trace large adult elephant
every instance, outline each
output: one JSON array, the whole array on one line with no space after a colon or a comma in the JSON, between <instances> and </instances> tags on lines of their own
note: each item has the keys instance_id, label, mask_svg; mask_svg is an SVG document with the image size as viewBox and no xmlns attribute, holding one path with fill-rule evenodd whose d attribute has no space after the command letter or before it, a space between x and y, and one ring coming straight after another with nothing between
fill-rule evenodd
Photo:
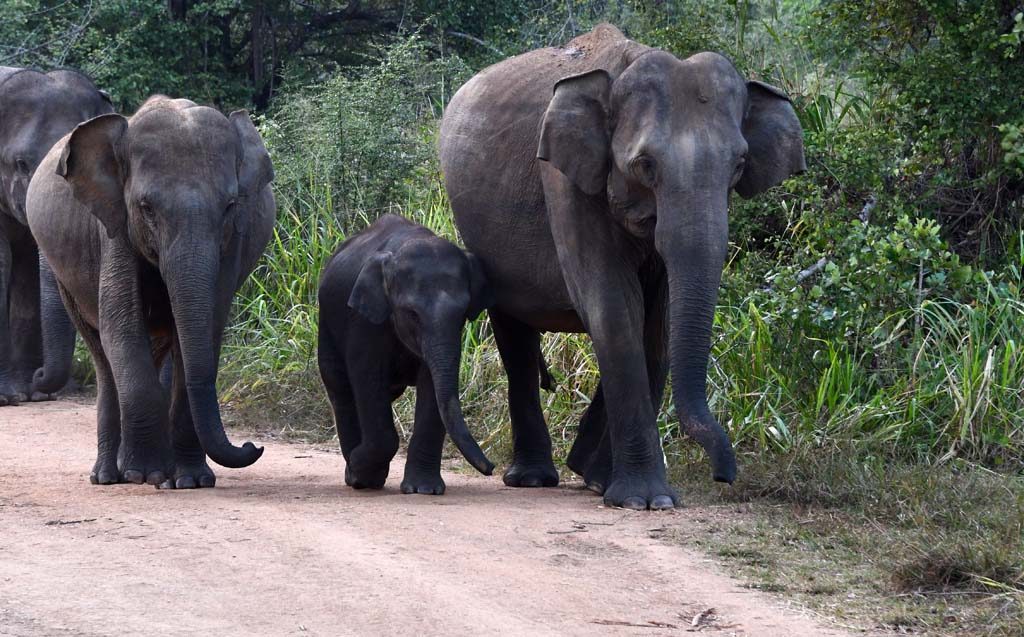
<instances>
[{"instance_id":1,"label":"large adult elephant","mask_svg":"<svg viewBox=\"0 0 1024 637\"><path fill-rule=\"evenodd\" d=\"M276 208L270 186L273 174L270 158L245 110L226 116L214 109L157 95L146 102L130 119L111 113L80 124L48 153L31 183L27 200L28 223L51 267L70 315L91 352L97 373L98 451L90 481L101 485L122 481L182 488L213 486L215 481L205 456L226 467L246 467L260 458L262 447L232 445L224 433L215 386L221 342L233 296L255 265L272 233ZM157 372L169 353L173 366L169 404Z\"/></svg>"},{"instance_id":2,"label":"large adult elephant","mask_svg":"<svg viewBox=\"0 0 1024 637\"><path fill-rule=\"evenodd\" d=\"M562 48L538 49L489 67L467 82L450 101L441 129L439 157L457 225L468 249L480 258L497 295L497 305L490 310L495 337L508 377L515 458L503 479L510 486L554 486L558 480L539 400L539 332L589 332L602 374L599 388L585 415L567 463L614 507L664 509L679 503L668 483L655 420L668 372L672 370L674 403L683 429L708 451L715 481L733 482L737 470L730 440L707 406L706 381L713 315L728 242L728 206L730 189L748 198L805 169L801 127L787 96L774 87L743 79L726 57L704 52L683 60L629 40L613 26L601 25Z\"/></svg>"},{"instance_id":3,"label":"large adult elephant","mask_svg":"<svg viewBox=\"0 0 1024 637\"><path fill-rule=\"evenodd\" d=\"M87 77L75 71L59 70L44 73L29 69L0 67L0 406L32 398L44 398L61 389L68 380L74 345L75 333L58 296L45 260L40 262L37 247L27 227L25 199L30 180L38 165L52 145L82 121L114 111L109 99ZM44 334L47 342L45 364L43 342Z\"/></svg>"}]
</instances>

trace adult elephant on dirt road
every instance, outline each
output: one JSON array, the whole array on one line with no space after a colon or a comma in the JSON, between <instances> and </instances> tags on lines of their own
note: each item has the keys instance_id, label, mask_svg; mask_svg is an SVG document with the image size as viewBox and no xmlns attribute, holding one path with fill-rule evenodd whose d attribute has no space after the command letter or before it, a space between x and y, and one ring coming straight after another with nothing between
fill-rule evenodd
<instances>
[{"instance_id":1,"label":"adult elephant on dirt road","mask_svg":"<svg viewBox=\"0 0 1024 637\"><path fill-rule=\"evenodd\" d=\"M728 242L728 202L731 188L748 198L805 169L801 127L787 96L772 86L743 79L726 57L704 52L683 60L632 41L611 25L601 25L562 48L539 49L507 60L478 73L453 96L441 126L440 159L457 225L468 249L480 258L497 295L497 305L490 310L495 336L508 377L515 457L503 480L510 486L554 486L558 480L539 400L539 332L588 332L592 337L601 373L601 384L583 419L567 464L615 507L664 509L678 505L678 496L668 484L655 420L669 368L673 377L673 396L683 429L709 453L715 480L732 483L737 470L729 437L707 408L706 379L713 316Z\"/></svg>"},{"instance_id":2,"label":"adult elephant on dirt road","mask_svg":"<svg viewBox=\"0 0 1024 637\"><path fill-rule=\"evenodd\" d=\"M37 167L52 145L82 121L114 111L109 99L83 74L69 70L58 70L45 73L34 70L0 66L0 406L34 398L43 399L62 388L69 378L75 338L74 330L61 303L45 260L40 262L37 247L27 225L25 209L27 188ZM46 341L44 366L43 337Z\"/></svg>"},{"instance_id":3,"label":"adult elephant on dirt road","mask_svg":"<svg viewBox=\"0 0 1024 637\"><path fill-rule=\"evenodd\" d=\"M234 293L254 267L272 233L275 210L270 184L273 174L270 158L245 110L226 115L191 102L158 96L151 98L129 119L111 113L83 123L51 149L30 185L26 206L30 227L53 270L69 314L90 349L97 373L98 453L90 481L103 485L121 481L184 488L213 486L215 479L205 456L226 467L245 467L258 460L263 450L249 443L237 448L226 437L219 411L216 383L220 345ZM169 353L173 366L170 405L158 378L158 369Z\"/></svg>"}]
</instances>

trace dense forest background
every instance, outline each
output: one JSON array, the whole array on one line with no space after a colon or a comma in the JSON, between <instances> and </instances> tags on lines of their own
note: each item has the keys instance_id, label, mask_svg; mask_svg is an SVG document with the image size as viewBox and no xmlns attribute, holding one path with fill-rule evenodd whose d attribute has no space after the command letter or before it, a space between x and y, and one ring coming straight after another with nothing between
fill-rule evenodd
<instances>
[{"instance_id":1,"label":"dense forest background","mask_svg":"<svg viewBox=\"0 0 1024 637\"><path fill-rule=\"evenodd\" d=\"M222 368L224 395L244 422L329 436L331 423L315 369L316 289L320 266L340 241L385 211L399 212L457 239L438 173L435 148L437 126L447 100L477 69L532 48L563 44L600 21L612 21L636 40L685 56L704 49L722 52L747 76L780 86L791 96L804 128L808 171L753 201L732 198L730 254L716 321L710 402L741 450L741 484L726 497L771 497L793 502L857 506L893 527L946 515L893 561L897 584L977 587L995 594L1024 590L1024 489L1020 489L1024 453L1024 4L1014 0L523 0L370 2L321 0L7 0L0 4L0 64L84 69L128 113L155 91L254 113L276 164L279 225L267 255L241 296ZM465 330L464 403L486 450L499 459L511 448L503 376L485 317ZM569 445L598 375L586 337L547 334L543 345L559 386L543 398L558 444ZM693 445L680 441L671 401L666 400L660 419L671 466L681 478L706 472ZM938 468L948 477L941 495L923 497ZM395 406L400 428L410 423L411 397ZM1016 480L993 500L990 475Z\"/></svg>"}]
</instances>

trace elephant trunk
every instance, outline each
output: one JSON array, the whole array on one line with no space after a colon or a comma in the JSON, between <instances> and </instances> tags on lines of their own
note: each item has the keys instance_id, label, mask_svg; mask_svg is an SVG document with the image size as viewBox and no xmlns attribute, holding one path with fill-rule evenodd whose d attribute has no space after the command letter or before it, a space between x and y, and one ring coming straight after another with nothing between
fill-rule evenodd
<instances>
[{"instance_id":1,"label":"elephant trunk","mask_svg":"<svg viewBox=\"0 0 1024 637\"><path fill-rule=\"evenodd\" d=\"M53 394L65 387L70 378L75 345L76 331L64 306L52 271L46 259L40 251L40 315L42 319L43 353L43 367L36 371L33 378L32 391L47 394Z\"/></svg>"},{"instance_id":2,"label":"elephant trunk","mask_svg":"<svg viewBox=\"0 0 1024 637\"><path fill-rule=\"evenodd\" d=\"M264 449L247 442L241 447L234 446L226 436L220 415L216 387L218 349L214 331L216 302L218 297L219 252L216 242L206 246L189 245L161 260L161 273L167 286L179 340L187 392L196 433L205 453L215 462L230 469L252 465L262 454Z\"/></svg>"},{"instance_id":3,"label":"elephant trunk","mask_svg":"<svg viewBox=\"0 0 1024 637\"><path fill-rule=\"evenodd\" d=\"M683 431L698 442L706 451L711 461L714 480L732 484L736 475L736 460L728 435L711 413L706 399L707 367L710 353L713 318L728 245L728 190L715 189L708 193L678 193L672 197L659 197L658 216L655 238L656 248L665 263L668 277L669 305L669 356L672 379L673 398Z\"/></svg>"},{"instance_id":4,"label":"elephant trunk","mask_svg":"<svg viewBox=\"0 0 1024 637\"><path fill-rule=\"evenodd\" d=\"M447 328L434 330L434 334L443 334L445 336L424 344L423 354L433 382L436 400L441 418L450 437L456 446L469 463L484 475L491 475L495 466L485 455L469 431L462 412L459 397L460 339L461 320L457 321L447 321ZM454 331L451 325L457 325Z\"/></svg>"}]
</instances>

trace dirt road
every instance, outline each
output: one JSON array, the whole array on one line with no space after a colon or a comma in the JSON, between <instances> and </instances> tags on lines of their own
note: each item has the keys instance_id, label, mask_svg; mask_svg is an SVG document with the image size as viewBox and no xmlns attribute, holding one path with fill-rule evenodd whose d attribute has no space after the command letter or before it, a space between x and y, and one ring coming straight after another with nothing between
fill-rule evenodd
<instances>
[{"instance_id":1,"label":"dirt road","mask_svg":"<svg viewBox=\"0 0 1024 637\"><path fill-rule=\"evenodd\" d=\"M94 456L94 408L85 404L57 402L0 409L0 635L417 635L673 635L689 633L755 636L844 635L770 598L740 586L701 556L651 538L653 529L684 525L696 509L652 514L602 508L599 497L575 488L517 490L505 488L498 477L445 474L449 493L443 497L401 495L397 489L402 464L397 458L386 491L358 493L342 485L343 458L332 449L268 441L263 459L246 470L219 469L217 489L161 492L147 486L91 487L87 478ZM693 628L693 616L715 608Z\"/></svg>"}]
</instances>

